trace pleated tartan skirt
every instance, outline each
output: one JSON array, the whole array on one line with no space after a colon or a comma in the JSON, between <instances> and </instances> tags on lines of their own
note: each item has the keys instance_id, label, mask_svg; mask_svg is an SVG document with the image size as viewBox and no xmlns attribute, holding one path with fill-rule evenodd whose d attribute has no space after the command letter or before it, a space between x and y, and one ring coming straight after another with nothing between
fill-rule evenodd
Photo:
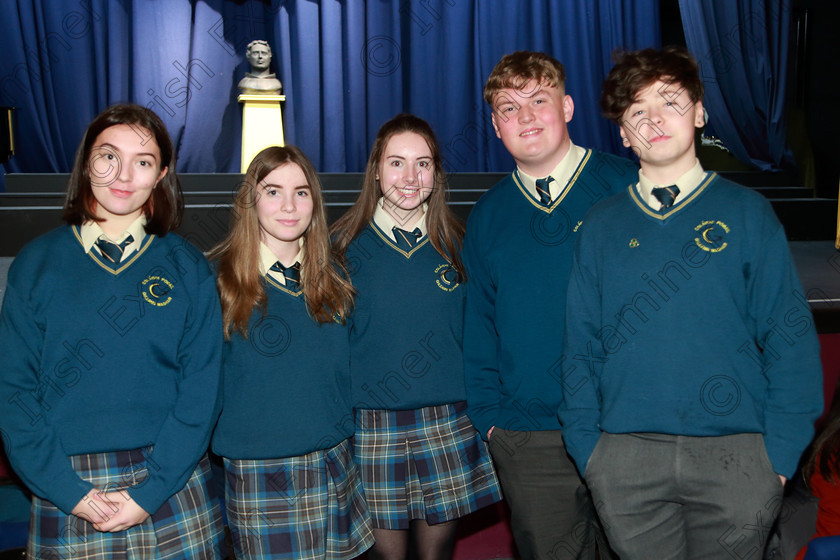
<instances>
[{"instance_id":1,"label":"pleated tartan skirt","mask_svg":"<svg viewBox=\"0 0 840 560\"><path fill-rule=\"evenodd\" d=\"M107 560L220 559L225 556L224 531L220 505L212 484L209 459L204 456L182 490L174 495L142 523L123 531L113 533L96 531L90 523L78 517L65 514L49 501L33 496L32 500L30 533L27 549L27 558L43 560ZM85 480L102 490L119 491L141 483L148 474L143 449L70 456L72 467Z\"/></svg>"},{"instance_id":2,"label":"pleated tartan skirt","mask_svg":"<svg viewBox=\"0 0 840 560\"><path fill-rule=\"evenodd\" d=\"M408 529L411 520L423 520L432 525L456 519L501 500L501 492L487 447L465 413L467 403L461 402L410 410L376 410L360 409L356 411L356 431L353 441L354 456L360 468L367 501L375 529Z\"/></svg>"},{"instance_id":3,"label":"pleated tartan skirt","mask_svg":"<svg viewBox=\"0 0 840 560\"><path fill-rule=\"evenodd\" d=\"M242 460L224 459L226 475L226 510L237 559L325 559L348 560L361 554L373 544L371 523L360 480L358 468L353 460L349 442L345 440L331 449L316 451L302 456L276 459Z\"/></svg>"}]
</instances>

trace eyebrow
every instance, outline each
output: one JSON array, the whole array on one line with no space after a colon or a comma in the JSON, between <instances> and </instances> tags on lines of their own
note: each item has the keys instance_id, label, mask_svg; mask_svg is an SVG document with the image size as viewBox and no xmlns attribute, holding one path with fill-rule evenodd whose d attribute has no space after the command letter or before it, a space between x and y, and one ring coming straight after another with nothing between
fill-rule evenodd
<instances>
[{"instance_id":1,"label":"eyebrow","mask_svg":"<svg viewBox=\"0 0 840 560\"><path fill-rule=\"evenodd\" d=\"M122 153L120 149L116 146L107 142L100 145L94 147L91 149L96 149L105 147L109 147L113 149L116 153ZM157 156L150 152L141 152L135 155L142 156L148 156L156 160L157 160Z\"/></svg>"},{"instance_id":2,"label":"eyebrow","mask_svg":"<svg viewBox=\"0 0 840 560\"><path fill-rule=\"evenodd\" d=\"M260 188L266 189L273 188L283 188L284 185L280 184L272 183L264 183ZM307 184L295 186L289 188L298 189L307 189L311 190L311 186Z\"/></svg>"}]
</instances>

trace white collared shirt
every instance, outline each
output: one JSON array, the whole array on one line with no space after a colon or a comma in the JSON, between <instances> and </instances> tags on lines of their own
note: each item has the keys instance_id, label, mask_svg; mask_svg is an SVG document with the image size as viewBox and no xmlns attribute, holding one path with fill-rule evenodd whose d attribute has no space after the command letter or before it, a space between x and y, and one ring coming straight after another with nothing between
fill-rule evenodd
<instances>
[{"instance_id":1,"label":"white collared shirt","mask_svg":"<svg viewBox=\"0 0 840 560\"><path fill-rule=\"evenodd\" d=\"M674 183L679 189L679 193L675 199L674 204L688 196L700 185L705 178L706 174L698 159L695 166L678 178ZM639 171L639 181L636 187L637 191L642 199L652 208L659 209L661 204L652 193L654 188L668 187L672 185L658 185L645 176L641 169Z\"/></svg>"},{"instance_id":2,"label":"white collared shirt","mask_svg":"<svg viewBox=\"0 0 840 560\"><path fill-rule=\"evenodd\" d=\"M586 150L571 143L569 149L564 157L555 167L549 175L554 179L548 184L552 202L556 200L563 192L586 154ZM536 189L536 180L546 178L544 177L534 177L517 168L517 172L522 184L535 198L540 199Z\"/></svg>"},{"instance_id":3,"label":"white collared shirt","mask_svg":"<svg viewBox=\"0 0 840 560\"><path fill-rule=\"evenodd\" d=\"M384 209L385 198L380 196L373 217L373 222L396 243L397 240L392 228L396 227L407 231L411 231L415 228L419 228L421 232L421 238L427 234L426 223L426 213L428 209L428 204L423 203L422 208L422 215L416 223L412 224L401 224L395 221L394 218Z\"/></svg>"},{"instance_id":4,"label":"white collared shirt","mask_svg":"<svg viewBox=\"0 0 840 560\"><path fill-rule=\"evenodd\" d=\"M279 260L267 245L260 241L260 274L264 276L270 276L272 279L285 286L286 282L285 276L281 273L276 271L271 271L270 268ZM280 262L285 266L292 266L296 262L302 263L304 251L303 246L303 236L299 240L300 249L295 258L289 263Z\"/></svg>"},{"instance_id":5,"label":"white collared shirt","mask_svg":"<svg viewBox=\"0 0 840 560\"><path fill-rule=\"evenodd\" d=\"M95 244L98 239L103 239L117 245L121 244L130 234L134 240L124 248L121 260L120 262L125 261L130 255L139 250L146 234L145 231L146 219L145 214L141 214L124 232L115 239L110 238L103 230L98 222L91 221L87 221L82 224L80 228L80 235L85 253L89 253L96 246L96 252L101 255L101 251Z\"/></svg>"}]
</instances>

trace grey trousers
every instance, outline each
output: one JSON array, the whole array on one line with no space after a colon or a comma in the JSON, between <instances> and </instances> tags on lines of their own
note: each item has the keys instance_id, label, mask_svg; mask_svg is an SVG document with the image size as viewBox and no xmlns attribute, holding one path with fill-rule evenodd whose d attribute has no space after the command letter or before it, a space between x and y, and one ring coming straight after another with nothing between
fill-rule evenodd
<instances>
[{"instance_id":1,"label":"grey trousers","mask_svg":"<svg viewBox=\"0 0 840 560\"><path fill-rule=\"evenodd\" d=\"M762 558L768 534L781 508L783 487L768 458L762 435L750 433L716 437L695 437L645 433L616 434L602 433L586 467L585 477L610 543L622 560L721 559L758 560Z\"/></svg>"},{"instance_id":2,"label":"grey trousers","mask_svg":"<svg viewBox=\"0 0 840 560\"><path fill-rule=\"evenodd\" d=\"M589 494L565 449L560 430L527 432L504 430L496 426L489 440L489 449L494 460L504 497L512 512L511 519L512 530L520 557L525 560L558 560L562 559L589 560L596 558L596 542L600 542L602 560L611 559L603 532L600 531Z\"/></svg>"}]
</instances>

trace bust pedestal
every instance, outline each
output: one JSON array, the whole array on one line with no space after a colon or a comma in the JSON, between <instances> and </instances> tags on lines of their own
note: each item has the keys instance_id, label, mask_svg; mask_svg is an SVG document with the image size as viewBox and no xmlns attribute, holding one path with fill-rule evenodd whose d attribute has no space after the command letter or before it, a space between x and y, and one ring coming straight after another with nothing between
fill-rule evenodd
<instances>
[{"instance_id":1,"label":"bust pedestal","mask_svg":"<svg viewBox=\"0 0 840 560\"><path fill-rule=\"evenodd\" d=\"M17 108L4 106L0 108L0 163L6 163L15 153L15 138L16 134L15 117L14 112Z\"/></svg>"},{"instance_id":2,"label":"bust pedestal","mask_svg":"<svg viewBox=\"0 0 840 560\"><path fill-rule=\"evenodd\" d=\"M243 103L242 130L241 172L245 173L252 159L263 149L270 146L285 146L284 138L281 102L285 101L285 95L242 94L238 96L238 102Z\"/></svg>"}]
</instances>

